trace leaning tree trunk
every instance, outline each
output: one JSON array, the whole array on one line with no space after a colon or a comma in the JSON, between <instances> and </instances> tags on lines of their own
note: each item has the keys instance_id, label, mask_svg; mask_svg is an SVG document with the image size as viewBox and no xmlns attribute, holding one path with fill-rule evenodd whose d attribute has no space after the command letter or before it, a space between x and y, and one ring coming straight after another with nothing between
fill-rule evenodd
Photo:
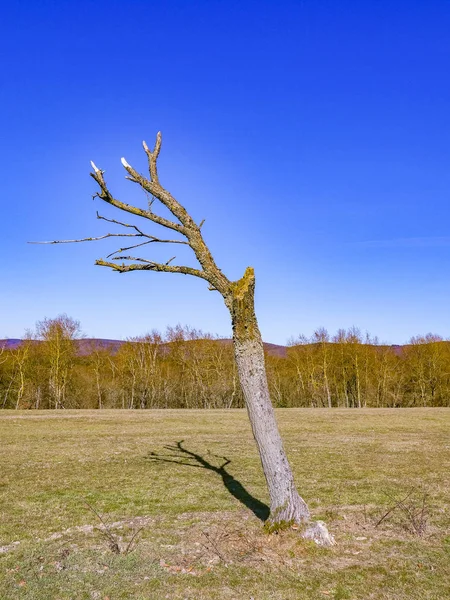
<instances>
[{"instance_id":1,"label":"leaning tree trunk","mask_svg":"<svg viewBox=\"0 0 450 600\"><path fill-rule=\"evenodd\" d=\"M292 471L286 456L278 429L268 387L262 339L258 326L254 309L254 288L255 280L253 270L249 268L242 279L234 284L229 307L232 319L234 352L240 381L254 437L257 444L270 496L270 512L269 521L274 524L308 522L310 515L307 505L297 492L294 482Z\"/></svg>"},{"instance_id":2,"label":"leaning tree trunk","mask_svg":"<svg viewBox=\"0 0 450 600\"><path fill-rule=\"evenodd\" d=\"M269 523L274 526L293 523L305 525L302 536L312 539L320 545L331 545L336 543L323 522L310 522L310 512L305 502L298 493L294 482L293 473L284 450L270 397L266 373L263 344L254 309L254 298L255 280L253 268L248 268L241 280L232 284L231 295L225 300L231 314L233 331L233 344L238 373L254 437L257 444L270 497L270 508Z\"/></svg>"}]
</instances>

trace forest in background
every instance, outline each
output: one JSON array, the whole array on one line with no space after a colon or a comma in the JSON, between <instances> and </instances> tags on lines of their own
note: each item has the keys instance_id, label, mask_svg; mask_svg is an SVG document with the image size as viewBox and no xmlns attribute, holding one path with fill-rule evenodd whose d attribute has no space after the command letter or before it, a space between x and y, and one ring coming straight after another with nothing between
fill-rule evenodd
<instances>
[{"instance_id":1,"label":"forest in background","mask_svg":"<svg viewBox=\"0 0 450 600\"><path fill-rule=\"evenodd\" d=\"M132 338L115 346L106 344L104 340L83 340L80 323L64 314L54 319L44 319L13 348L0 347L0 407L6 409L38 409L113 408L132 409L161 408L238 408L244 405L235 366L231 341L185 326L168 327L164 334L154 331L141 337ZM276 407L450 407L450 343L433 334L413 338L404 346L384 346L368 334L362 335L358 329L340 330L332 336L321 327L310 338L303 336L291 339L284 352L266 352L267 371L272 400Z\"/></svg>"}]
</instances>

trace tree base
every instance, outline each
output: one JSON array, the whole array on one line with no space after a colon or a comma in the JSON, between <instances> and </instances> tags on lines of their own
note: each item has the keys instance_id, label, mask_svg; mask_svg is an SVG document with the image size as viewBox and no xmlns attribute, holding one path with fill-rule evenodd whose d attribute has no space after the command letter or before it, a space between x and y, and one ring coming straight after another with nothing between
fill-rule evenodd
<instances>
[{"instance_id":1,"label":"tree base","mask_svg":"<svg viewBox=\"0 0 450 600\"><path fill-rule=\"evenodd\" d=\"M304 539L309 539L315 542L318 546L325 547L330 547L336 544L335 538L328 530L324 522L319 520L319 521L312 522L308 523L306 527L301 534Z\"/></svg>"},{"instance_id":2,"label":"tree base","mask_svg":"<svg viewBox=\"0 0 450 600\"><path fill-rule=\"evenodd\" d=\"M297 526L303 538L314 541L318 546L325 547L329 547L336 544L334 537L328 530L326 524L322 521L312 521L310 517L310 513L306 504L294 488L291 493L290 501L285 503L272 511L264 527L268 533L275 533Z\"/></svg>"},{"instance_id":3,"label":"tree base","mask_svg":"<svg viewBox=\"0 0 450 600\"><path fill-rule=\"evenodd\" d=\"M300 529L300 534L302 538L312 541L319 546L324 547L330 547L336 544L335 538L328 530L325 523L322 521L312 521L302 522L300 526L296 525L295 521L279 521L275 522L268 520L264 526L264 528L267 534L279 533L288 529Z\"/></svg>"}]
</instances>

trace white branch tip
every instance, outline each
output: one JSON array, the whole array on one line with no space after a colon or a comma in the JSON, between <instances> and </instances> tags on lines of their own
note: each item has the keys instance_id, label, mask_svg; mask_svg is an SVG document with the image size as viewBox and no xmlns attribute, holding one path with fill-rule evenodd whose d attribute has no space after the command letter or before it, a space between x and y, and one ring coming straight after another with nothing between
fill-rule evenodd
<instances>
[{"instance_id":1,"label":"white branch tip","mask_svg":"<svg viewBox=\"0 0 450 600\"><path fill-rule=\"evenodd\" d=\"M122 165L126 168L130 168L130 165L129 165L124 157L122 157L121 160Z\"/></svg>"},{"instance_id":2,"label":"white branch tip","mask_svg":"<svg viewBox=\"0 0 450 600\"><path fill-rule=\"evenodd\" d=\"M90 161L90 163L95 173L99 173L100 171L101 170L97 168L97 167L93 161Z\"/></svg>"},{"instance_id":3,"label":"white branch tip","mask_svg":"<svg viewBox=\"0 0 450 600\"><path fill-rule=\"evenodd\" d=\"M144 140L142 143L142 144L145 151L148 152L149 149L147 144Z\"/></svg>"}]
</instances>

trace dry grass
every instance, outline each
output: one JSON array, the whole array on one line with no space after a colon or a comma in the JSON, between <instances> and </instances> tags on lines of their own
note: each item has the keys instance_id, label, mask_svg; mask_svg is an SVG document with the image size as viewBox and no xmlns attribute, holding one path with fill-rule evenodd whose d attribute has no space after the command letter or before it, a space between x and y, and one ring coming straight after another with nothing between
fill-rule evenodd
<instances>
[{"instance_id":1,"label":"dry grass","mask_svg":"<svg viewBox=\"0 0 450 600\"><path fill-rule=\"evenodd\" d=\"M326 550L301 540L294 529L278 535L266 535L253 511L260 514L268 497L245 411L156 411L0 412L1 467L0 599L66 600L93 599L263 599L445 599L450 597L450 519L446 508L450 494L450 411L445 409L347 410L317 410L287 409L276 413L300 489L316 517L327 521L339 544ZM108 532L86 503L95 508L107 526ZM118 545L114 551L111 535ZM180 450L175 443L184 440Z\"/></svg>"}]
</instances>

